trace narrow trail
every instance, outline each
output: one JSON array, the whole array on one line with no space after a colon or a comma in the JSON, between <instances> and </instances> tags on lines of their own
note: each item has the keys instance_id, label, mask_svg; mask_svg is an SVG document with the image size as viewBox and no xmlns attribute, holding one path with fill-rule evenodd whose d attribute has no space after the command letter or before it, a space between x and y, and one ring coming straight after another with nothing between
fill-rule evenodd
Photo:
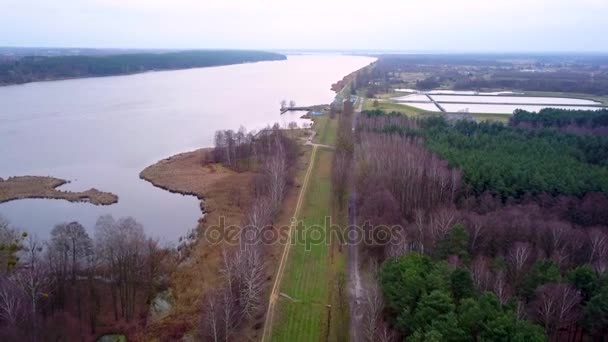
<instances>
[{"instance_id":1,"label":"narrow trail","mask_svg":"<svg viewBox=\"0 0 608 342\"><path fill-rule=\"evenodd\" d=\"M295 228L300 211L307 188L312 170L314 166L316 153L318 148L318 144L311 144L313 147L311 154L309 165L302 184L293 216L293 219L289 229L287 238L279 264L275 279L270 296L261 342L270 341L272 328L275 306L281 292L279 292L282 278L286 265L291 245L291 240L293 231Z\"/></svg>"},{"instance_id":2,"label":"narrow trail","mask_svg":"<svg viewBox=\"0 0 608 342\"><path fill-rule=\"evenodd\" d=\"M348 248L347 272L348 276L348 289L350 313L350 342L358 342L362 340L360 332L363 315L360 307L364 295L364 291L359 269L360 265L359 256L359 245L348 241ZM348 229L351 230L357 229L356 191L351 183L351 190L348 202ZM363 107L363 100L361 99L358 107L354 114L353 120L352 130L355 131L357 119L361 112ZM346 236L351 236L349 231ZM356 234L351 235L356 237Z\"/></svg>"}]
</instances>

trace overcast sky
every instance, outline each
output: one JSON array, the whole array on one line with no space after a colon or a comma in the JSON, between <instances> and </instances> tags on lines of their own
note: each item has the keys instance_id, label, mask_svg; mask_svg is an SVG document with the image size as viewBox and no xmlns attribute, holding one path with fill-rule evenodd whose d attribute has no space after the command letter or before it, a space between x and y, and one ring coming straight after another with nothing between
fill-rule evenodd
<instances>
[{"instance_id":1,"label":"overcast sky","mask_svg":"<svg viewBox=\"0 0 608 342\"><path fill-rule=\"evenodd\" d=\"M336 49L398 50L421 51L604 51L608 51L608 0L377 0L361 1L349 0L48 0L0 0L0 46L37 46L147 48Z\"/></svg>"}]
</instances>

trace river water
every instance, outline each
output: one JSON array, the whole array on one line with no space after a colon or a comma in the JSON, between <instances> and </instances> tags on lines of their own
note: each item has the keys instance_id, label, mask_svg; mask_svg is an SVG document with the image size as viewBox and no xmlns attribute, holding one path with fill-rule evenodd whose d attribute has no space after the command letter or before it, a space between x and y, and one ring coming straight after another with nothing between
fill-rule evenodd
<instances>
[{"instance_id":1,"label":"river water","mask_svg":"<svg viewBox=\"0 0 608 342\"><path fill-rule=\"evenodd\" d=\"M285 125L294 120L303 125L297 114L278 116L281 99L294 100L299 105L330 103L334 95L330 88L331 84L351 72L372 63L374 59L366 57L333 55L289 55L288 60L208 68L148 73L124 76L33 83L15 86L0 87L0 178L22 175L51 176L72 181L59 189L79 191L93 188L118 194L119 203L109 206L96 206L85 203L71 203L63 200L29 199L0 204L0 213L15 226L46 239L54 224L77 220L91 232L98 215L111 214L115 217L131 216L143 224L148 234L172 243L194 226L201 215L198 200L194 197L175 194L156 188L137 176L145 167L174 154L212 145L214 132L219 129L238 129L241 125L248 129L260 129L276 122Z\"/></svg>"}]
</instances>

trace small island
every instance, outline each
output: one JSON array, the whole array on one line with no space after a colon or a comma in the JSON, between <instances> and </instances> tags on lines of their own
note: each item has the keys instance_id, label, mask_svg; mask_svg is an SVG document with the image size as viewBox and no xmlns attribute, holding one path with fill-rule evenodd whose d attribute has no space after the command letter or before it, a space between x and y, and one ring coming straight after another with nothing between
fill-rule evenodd
<instances>
[{"instance_id":1,"label":"small island","mask_svg":"<svg viewBox=\"0 0 608 342\"><path fill-rule=\"evenodd\" d=\"M47 199L61 199L73 202L85 202L97 205L110 205L118 202L118 196L112 193L100 191L94 188L81 192L63 191L55 189L70 182L52 177L30 176L20 176L18 177L10 177L6 180L0 179L0 203L22 199L34 199L38 198Z\"/></svg>"}]
</instances>

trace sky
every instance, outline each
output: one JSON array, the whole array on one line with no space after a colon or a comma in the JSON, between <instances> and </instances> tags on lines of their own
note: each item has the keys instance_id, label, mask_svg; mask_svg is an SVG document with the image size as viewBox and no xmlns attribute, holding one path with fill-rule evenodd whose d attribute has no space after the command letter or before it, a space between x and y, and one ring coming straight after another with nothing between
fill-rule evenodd
<instances>
[{"instance_id":1,"label":"sky","mask_svg":"<svg viewBox=\"0 0 608 342\"><path fill-rule=\"evenodd\" d=\"M372 50L393 50L431 52L608 52L608 0L373 0L365 1L349 0L48 0L0 0L0 46L123 48L158 48L185 49L198 48Z\"/></svg>"}]
</instances>

